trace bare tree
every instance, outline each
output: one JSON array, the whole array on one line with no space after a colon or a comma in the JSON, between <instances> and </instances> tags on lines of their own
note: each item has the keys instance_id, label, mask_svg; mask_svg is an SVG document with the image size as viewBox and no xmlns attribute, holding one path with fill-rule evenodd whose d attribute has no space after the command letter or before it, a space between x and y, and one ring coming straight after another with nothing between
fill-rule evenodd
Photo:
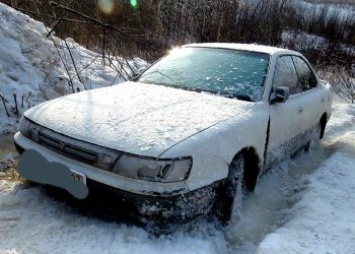
<instances>
[{"instance_id":1,"label":"bare tree","mask_svg":"<svg viewBox=\"0 0 355 254\"><path fill-rule=\"evenodd\" d=\"M355 64L353 64L350 68L342 67L338 67L333 73L332 80L334 91L341 97L347 101L352 102L350 103L355 103Z\"/></svg>"}]
</instances>

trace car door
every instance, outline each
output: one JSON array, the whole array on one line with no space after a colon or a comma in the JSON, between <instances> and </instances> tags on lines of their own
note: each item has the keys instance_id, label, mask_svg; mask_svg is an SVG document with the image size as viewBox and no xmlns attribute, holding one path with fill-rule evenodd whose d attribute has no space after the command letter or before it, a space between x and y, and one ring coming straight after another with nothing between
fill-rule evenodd
<instances>
[{"instance_id":1,"label":"car door","mask_svg":"<svg viewBox=\"0 0 355 254\"><path fill-rule=\"evenodd\" d=\"M297 144L294 143L298 136L302 131L303 127L302 122L302 116L305 106L301 94L302 89L300 86L296 70L291 56L287 55L277 57L273 80L273 84L270 100L272 99L273 94L277 87L284 86L289 88L291 95L285 102L273 103L275 104L269 103L269 109L270 115L268 131L268 141L266 150L265 167L267 169L280 162L284 158L295 151Z\"/></svg>"},{"instance_id":2,"label":"car door","mask_svg":"<svg viewBox=\"0 0 355 254\"><path fill-rule=\"evenodd\" d=\"M322 109L325 102L325 96L321 94L320 87L317 86L317 80L315 75L312 70L304 59L298 56L292 56L293 63L294 63L299 82L299 85L301 89L301 92L299 100L301 104L299 107L300 111L299 117L300 122L298 124L303 134L304 134L318 123L323 112ZM305 136L306 141L308 141L306 138Z\"/></svg>"}]
</instances>

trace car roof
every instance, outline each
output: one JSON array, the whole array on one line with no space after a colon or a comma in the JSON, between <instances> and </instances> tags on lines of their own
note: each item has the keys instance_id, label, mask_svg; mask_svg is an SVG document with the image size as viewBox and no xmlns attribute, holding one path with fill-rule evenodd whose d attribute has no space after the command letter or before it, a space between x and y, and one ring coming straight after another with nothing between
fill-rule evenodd
<instances>
[{"instance_id":1,"label":"car roof","mask_svg":"<svg viewBox=\"0 0 355 254\"><path fill-rule=\"evenodd\" d=\"M231 49L256 52L264 53L272 55L276 53L291 54L298 54L300 53L291 50L280 48L268 46L253 44L228 43L196 43L192 44L188 44L183 46L184 47L195 47L212 48L216 48Z\"/></svg>"}]
</instances>

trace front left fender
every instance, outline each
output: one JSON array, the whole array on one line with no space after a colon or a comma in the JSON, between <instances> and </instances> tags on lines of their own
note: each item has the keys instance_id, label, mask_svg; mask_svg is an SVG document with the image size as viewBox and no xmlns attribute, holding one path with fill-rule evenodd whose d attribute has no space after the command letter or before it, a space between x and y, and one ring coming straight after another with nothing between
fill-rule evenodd
<instances>
[{"instance_id":1,"label":"front left fender","mask_svg":"<svg viewBox=\"0 0 355 254\"><path fill-rule=\"evenodd\" d=\"M256 103L256 105L243 115L235 117L214 126L187 139L163 153L161 158L167 158L183 156L192 156L193 160L193 165L189 177L186 181L187 186L192 190L211 184L227 177L229 166L236 154L244 148L252 147L260 160L261 171L263 166L265 145L267 139L267 135L269 116L265 103Z\"/></svg>"}]
</instances>

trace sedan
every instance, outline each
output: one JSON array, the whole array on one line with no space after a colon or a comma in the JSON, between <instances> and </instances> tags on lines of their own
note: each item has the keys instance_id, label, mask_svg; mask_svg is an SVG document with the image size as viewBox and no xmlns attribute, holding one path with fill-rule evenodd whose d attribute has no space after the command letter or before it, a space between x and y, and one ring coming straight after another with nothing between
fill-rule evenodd
<instances>
[{"instance_id":1,"label":"sedan","mask_svg":"<svg viewBox=\"0 0 355 254\"><path fill-rule=\"evenodd\" d=\"M299 53L285 49L256 45L218 43L186 45L174 50L154 64L132 81L112 86L69 95L38 105L25 112L20 122L20 129L15 135L15 145L23 155L17 170L23 177L35 182L56 186L67 191L80 200L95 196L116 208L116 212L147 224L154 222L185 222L202 215L211 215L224 225L228 224L232 214L240 208L243 194L254 190L260 175L301 149L312 149L322 137L331 114L332 94L330 84L318 78L308 61Z\"/></svg>"}]
</instances>

